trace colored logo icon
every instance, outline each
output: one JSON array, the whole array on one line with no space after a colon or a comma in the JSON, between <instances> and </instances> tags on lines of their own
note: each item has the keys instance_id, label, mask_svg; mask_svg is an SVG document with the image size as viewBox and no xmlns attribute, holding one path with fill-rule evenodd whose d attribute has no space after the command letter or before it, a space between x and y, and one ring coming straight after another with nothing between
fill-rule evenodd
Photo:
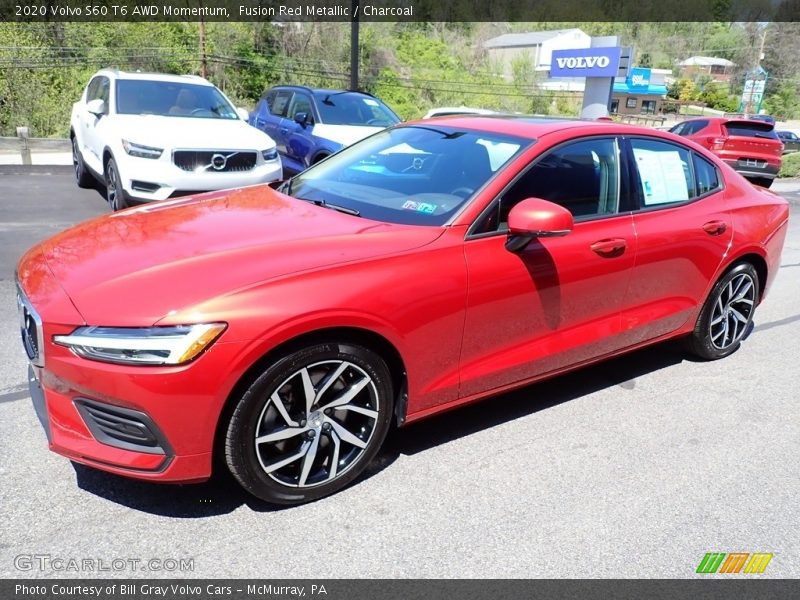
<instances>
[{"instance_id":1,"label":"colored logo icon","mask_svg":"<svg viewBox=\"0 0 800 600\"><path fill-rule=\"evenodd\" d=\"M702 574L736 574L740 573L751 574L759 574L763 573L773 557L773 553L712 553L705 553L705 555L697 568L696 572Z\"/></svg>"}]
</instances>

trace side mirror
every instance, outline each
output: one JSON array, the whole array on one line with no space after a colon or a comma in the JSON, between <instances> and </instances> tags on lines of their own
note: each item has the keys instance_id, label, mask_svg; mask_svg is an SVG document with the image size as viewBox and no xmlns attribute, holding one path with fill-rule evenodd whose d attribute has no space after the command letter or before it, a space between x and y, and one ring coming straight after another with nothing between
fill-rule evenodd
<instances>
[{"instance_id":1,"label":"side mirror","mask_svg":"<svg viewBox=\"0 0 800 600\"><path fill-rule=\"evenodd\" d=\"M304 127L308 126L309 118L309 114L305 112L299 112L295 114L294 119L295 122Z\"/></svg>"},{"instance_id":2,"label":"side mirror","mask_svg":"<svg viewBox=\"0 0 800 600\"><path fill-rule=\"evenodd\" d=\"M236 107L236 112L240 119L244 121L248 121L249 117L249 113L246 109L239 107L237 109Z\"/></svg>"},{"instance_id":3,"label":"side mirror","mask_svg":"<svg viewBox=\"0 0 800 600\"><path fill-rule=\"evenodd\" d=\"M99 117L105 114L106 108L105 101L101 99L95 99L88 102L86 106L87 111L95 116Z\"/></svg>"},{"instance_id":4,"label":"side mirror","mask_svg":"<svg viewBox=\"0 0 800 600\"><path fill-rule=\"evenodd\" d=\"M567 235L573 228L573 218L571 213L563 207L548 201L536 198L528 198L515 205L511 210L508 217L508 237L505 245L506 249L512 252L521 252L534 238L547 237L555 237Z\"/></svg>"}]
</instances>

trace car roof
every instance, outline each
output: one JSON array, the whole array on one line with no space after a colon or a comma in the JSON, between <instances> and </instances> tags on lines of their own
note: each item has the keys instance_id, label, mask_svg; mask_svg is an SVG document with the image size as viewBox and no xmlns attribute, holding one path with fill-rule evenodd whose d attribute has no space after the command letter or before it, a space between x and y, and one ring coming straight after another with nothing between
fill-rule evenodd
<instances>
[{"instance_id":1,"label":"car roof","mask_svg":"<svg viewBox=\"0 0 800 600\"><path fill-rule=\"evenodd\" d=\"M584 134L651 134L661 137L672 137L674 135L643 127L618 123L612 121L584 120L573 118L543 117L508 115L455 115L436 118L435 126L444 126L488 132L532 139L570 129L582 129ZM428 127L434 126L430 120L419 119L401 125L418 125Z\"/></svg>"},{"instance_id":2,"label":"car roof","mask_svg":"<svg viewBox=\"0 0 800 600\"><path fill-rule=\"evenodd\" d=\"M346 93L359 94L372 97L375 97L368 92L357 90L350 90L319 88L311 88L306 86L286 84L288 85L277 85L271 88L268 91L276 89L287 89L300 90L316 94L321 94L325 93L332 94L341 94Z\"/></svg>"},{"instance_id":3,"label":"car roof","mask_svg":"<svg viewBox=\"0 0 800 600\"><path fill-rule=\"evenodd\" d=\"M196 75L180 75L160 73L142 72L137 71L135 72L122 71L115 69L103 69L96 74L106 75L121 80L137 80L158 81L178 83L187 83L197 85L203 85L213 87L213 85L205 79Z\"/></svg>"}]
</instances>

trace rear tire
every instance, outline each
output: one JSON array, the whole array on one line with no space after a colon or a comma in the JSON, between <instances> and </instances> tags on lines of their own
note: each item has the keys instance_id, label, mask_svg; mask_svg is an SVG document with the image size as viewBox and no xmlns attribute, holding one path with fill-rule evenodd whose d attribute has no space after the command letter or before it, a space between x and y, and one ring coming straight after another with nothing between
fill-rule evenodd
<instances>
[{"instance_id":1,"label":"rear tire","mask_svg":"<svg viewBox=\"0 0 800 600\"><path fill-rule=\"evenodd\" d=\"M228 422L225 438L224 455L229 470L242 487L256 497L275 504L294 505L316 500L336 492L353 482L376 455L389 429L393 412L393 396L390 372L382 358L368 349L351 343L319 343L294 352L270 364L239 399Z\"/></svg>"},{"instance_id":2,"label":"rear tire","mask_svg":"<svg viewBox=\"0 0 800 600\"><path fill-rule=\"evenodd\" d=\"M95 184L94 178L88 170L84 162L79 148L79 144L76 136L73 135L71 140L72 144L72 154L74 173L78 187L83 188L92 188Z\"/></svg>"},{"instance_id":3,"label":"rear tire","mask_svg":"<svg viewBox=\"0 0 800 600\"><path fill-rule=\"evenodd\" d=\"M732 354L738 349L744 336L749 332L752 326L754 312L760 293L758 276L754 266L746 261L737 264L722 276L713 287L700 312L694 331L687 340L687 349L696 356L705 360L716 360Z\"/></svg>"}]
</instances>

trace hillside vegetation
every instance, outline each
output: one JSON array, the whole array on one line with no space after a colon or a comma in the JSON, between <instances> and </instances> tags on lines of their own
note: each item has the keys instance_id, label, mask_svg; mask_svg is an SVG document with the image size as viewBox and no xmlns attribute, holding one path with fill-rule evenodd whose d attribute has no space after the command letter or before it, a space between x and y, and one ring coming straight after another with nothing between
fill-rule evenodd
<instances>
[{"instance_id":1,"label":"hillside vegetation","mask_svg":"<svg viewBox=\"0 0 800 600\"><path fill-rule=\"evenodd\" d=\"M782 118L800 118L799 82L800 25L792 23L750 24L714 23L417 23L407 24L363 23L360 32L360 87L382 98L403 118L418 117L433 106L464 105L530 113L576 114L579 102L568 94L545 92L537 87L539 76L524 57L512 64L512 78L503 78L500 66L492 63L481 45L488 39L502 33L579 27L591 35L621 35L623 45L635 46L638 65L674 69L676 61L694 55L712 55L727 58L741 65L730 90L697 81L671 91L679 98L706 101L710 106L732 108L746 70L756 64L759 44L766 27L764 67L771 71L764 108ZM251 108L266 88L278 83L339 88L349 87L349 23L208 23L204 24L205 50L201 50L201 25L197 23L0 23L0 135L14 135L15 126L27 125L35 137L66 136L71 107L92 74L101 67L176 73L205 73L239 105Z\"/></svg>"}]
</instances>

